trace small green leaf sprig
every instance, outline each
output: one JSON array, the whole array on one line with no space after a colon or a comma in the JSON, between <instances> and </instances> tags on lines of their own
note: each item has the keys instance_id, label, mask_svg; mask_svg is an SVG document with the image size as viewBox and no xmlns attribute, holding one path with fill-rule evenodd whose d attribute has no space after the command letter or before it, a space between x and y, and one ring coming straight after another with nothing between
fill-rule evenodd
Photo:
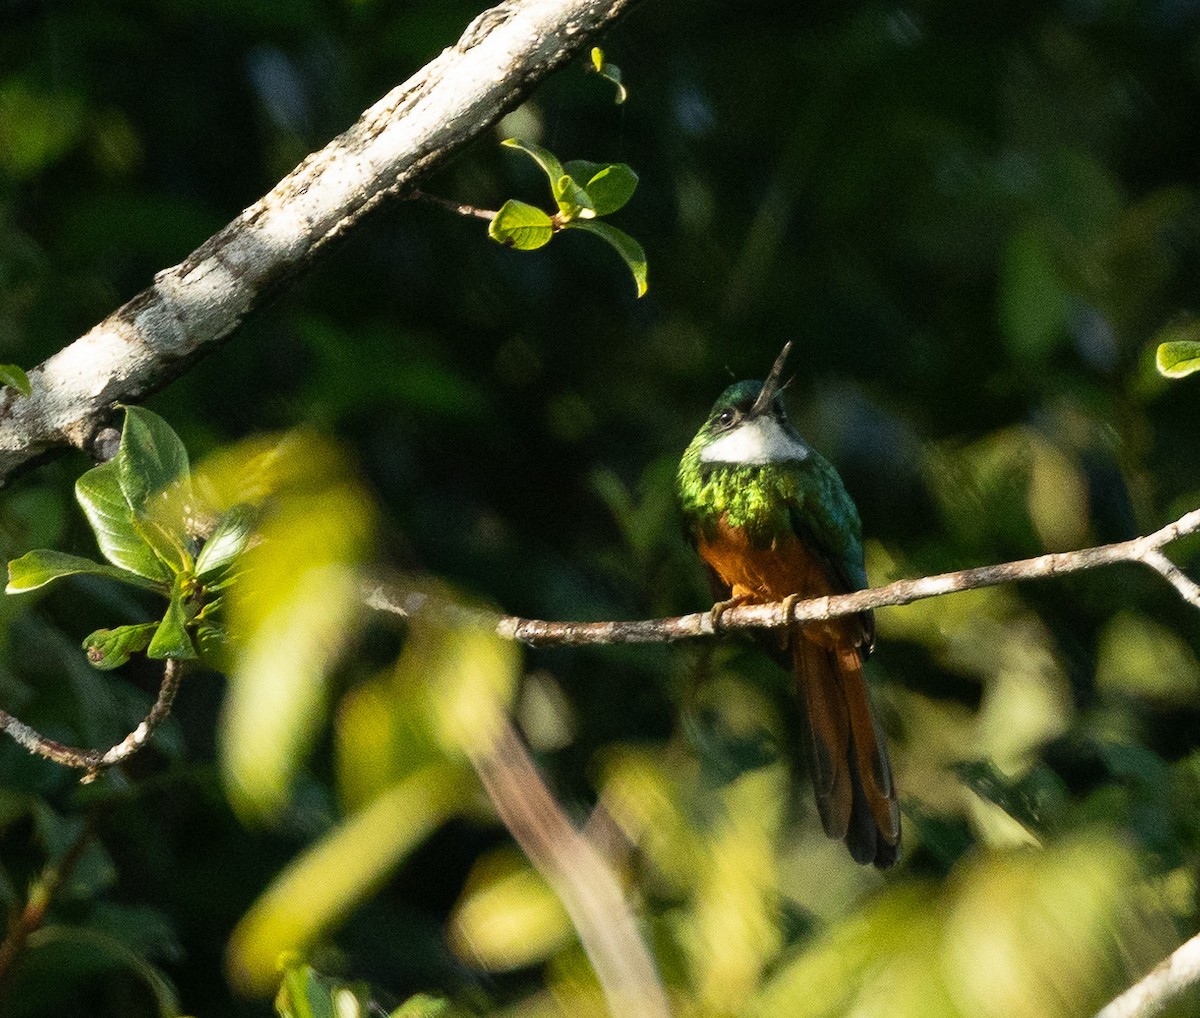
<instances>
[{"instance_id":1,"label":"small green leaf sprig","mask_svg":"<svg viewBox=\"0 0 1200 1018\"><path fill-rule=\"evenodd\" d=\"M581 230L601 238L615 249L632 272L639 298L646 292L648 284L646 255L641 245L626 233L598 219L617 211L631 199L638 182L637 174L625 163L597 163L578 159L563 164L554 154L531 142L510 138L502 143L524 153L534 160L547 176L557 211L552 215L535 206L513 199L508 200L493 217L489 226L489 236L503 245L520 250L534 250L547 244L555 233L565 229Z\"/></svg>"},{"instance_id":2,"label":"small green leaf sprig","mask_svg":"<svg viewBox=\"0 0 1200 1018\"><path fill-rule=\"evenodd\" d=\"M33 550L8 564L7 594L32 591L63 577L81 574L102 576L163 595L169 603L160 621L96 630L83 641L89 663L106 671L124 664L135 653L145 652L149 658L185 660L219 655L227 639L219 618L223 592L235 578L235 563L251 537L253 519L249 508L237 507L224 514L203 544L189 531L188 520L192 501L190 468L186 450L177 435L161 417L143 408L127 406L119 449L113 459L84 473L76 483L76 498L88 519L107 564L53 550Z\"/></svg>"}]
</instances>

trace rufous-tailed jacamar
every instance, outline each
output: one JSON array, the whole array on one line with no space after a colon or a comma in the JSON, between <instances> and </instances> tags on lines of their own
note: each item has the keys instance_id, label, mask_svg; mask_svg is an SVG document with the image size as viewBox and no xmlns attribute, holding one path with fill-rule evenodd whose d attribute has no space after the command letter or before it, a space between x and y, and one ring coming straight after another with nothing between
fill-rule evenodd
<instances>
[{"instance_id":1,"label":"rufous-tailed jacamar","mask_svg":"<svg viewBox=\"0 0 1200 1018\"><path fill-rule=\"evenodd\" d=\"M781 376L791 342L786 344L765 381L740 381L724 391L682 457L676 481L685 524L698 552L711 572L715 592L725 600L714 609L716 619L730 604L779 602L792 596L811 597L848 592L867 587L859 515L836 470L803 440L788 420L781 399ZM874 615L870 612L791 627L777 646L794 674L806 719L805 734L816 801L825 831L830 837L844 840L854 860L884 868L896 861L900 840L900 814L885 741L873 715L862 665L874 645Z\"/></svg>"}]
</instances>

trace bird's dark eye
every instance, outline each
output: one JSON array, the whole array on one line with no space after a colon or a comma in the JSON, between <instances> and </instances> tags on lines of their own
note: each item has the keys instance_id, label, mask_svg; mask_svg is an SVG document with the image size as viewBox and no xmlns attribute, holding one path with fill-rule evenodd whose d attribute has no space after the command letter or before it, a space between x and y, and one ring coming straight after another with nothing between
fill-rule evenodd
<instances>
[{"instance_id":1,"label":"bird's dark eye","mask_svg":"<svg viewBox=\"0 0 1200 1018\"><path fill-rule=\"evenodd\" d=\"M737 420L737 412L731 408L726 408L716 417L716 424L722 428L728 428Z\"/></svg>"}]
</instances>

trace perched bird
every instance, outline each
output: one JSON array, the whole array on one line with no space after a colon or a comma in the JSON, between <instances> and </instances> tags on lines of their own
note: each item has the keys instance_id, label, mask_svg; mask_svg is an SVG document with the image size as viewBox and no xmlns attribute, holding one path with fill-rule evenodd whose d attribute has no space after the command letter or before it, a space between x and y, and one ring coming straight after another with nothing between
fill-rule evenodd
<instances>
[{"instance_id":1,"label":"perched bird","mask_svg":"<svg viewBox=\"0 0 1200 1018\"><path fill-rule=\"evenodd\" d=\"M723 600L714 607L714 622L730 606L849 592L867 587L858 513L835 469L803 440L786 417L781 398L781 376L791 342L786 344L765 382L740 381L724 391L681 459L677 477L678 497L690 538L712 575L714 589ZM874 614L868 613L792 626L774 645L782 662L793 671L806 719L806 741L817 806L827 835L844 840L854 860L884 868L896 862L900 842L900 815L886 745L871 708L862 665L874 645Z\"/></svg>"}]
</instances>

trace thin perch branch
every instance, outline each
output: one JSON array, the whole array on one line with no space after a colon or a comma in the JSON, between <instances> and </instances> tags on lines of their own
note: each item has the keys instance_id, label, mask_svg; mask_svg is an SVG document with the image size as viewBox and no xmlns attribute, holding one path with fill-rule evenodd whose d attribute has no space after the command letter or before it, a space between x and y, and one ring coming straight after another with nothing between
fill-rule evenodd
<instances>
[{"instance_id":1,"label":"thin perch branch","mask_svg":"<svg viewBox=\"0 0 1200 1018\"><path fill-rule=\"evenodd\" d=\"M180 684L183 668L182 663L176 660L167 660L156 701L142 722L124 739L107 750L86 749L68 746L44 736L6 712L0 709L0 728L30 752L62 765L86 771L81 782L90 782L104 769L126 760L144 746L160 723L168 716Z\"/></svg>"},{"instance_id":2,"label":"thin perch branch","mask_svg":"<svg viewBox=\"0 0 1200 1018\"><path fill-rule=\"evenodd\" d=\"M899 580L884 586L850 593L802 600L793 604L791 618L798 622L820 621L882 607L908 604L929 597L1009 583L1064 575L1119 563L1139 563L1155 570L1167 579L1187 602L1200 609L1200 588L1160 551L1176 539L1200 531L1200 508L1151 534L1128 541L1069 552L1054 553L1023 560L968 569L916 579ZM490 614L442 603L434 604L425 593L397 592L377 584L365 594L369 607L402 615L414 615L424 611L451 612L474 624L494 626L497 635L535 647L597 645L621 643L659 643L717 635L711 611L675 617L647 620L588 622L553 622ZM781 627L787 623L787 602L732 607L721 614L719 631Z\"/></svg>"},{"instance_id":3,"label":"thin perch branch","mask_svg":"<svg viewBox=\"0 0 1200 1018\"><path fill-rule=\"evenodd\" d=\"M346 233L388 196L406 193L528 95L540 81L581 51L592 38L633 7L634 0L507 0L476 18L457 42L363 113L357 124L305 160L267 194L175 266L157 273L152 284L83 336L28 372L33 395L24 398L9 386L0 391L0 484L21 468L67 445L86 449L117 402L135 402L167 384L214 347L286 280L309 267L330 241Z\"/></svg>"},{"instance_id":4,"label":"thin perch branch","mask_svg":"<svg viewBox=\"0 0 1200 1018\"><path fill-rule=\"evenodd\" d=\"M1148 1018L1161 1012L1183 991L1200 982L1200 933L1187 941L1160 963L1148 974L1098 1012L1095 1018Z\"/></svg>"}]
</instances>

